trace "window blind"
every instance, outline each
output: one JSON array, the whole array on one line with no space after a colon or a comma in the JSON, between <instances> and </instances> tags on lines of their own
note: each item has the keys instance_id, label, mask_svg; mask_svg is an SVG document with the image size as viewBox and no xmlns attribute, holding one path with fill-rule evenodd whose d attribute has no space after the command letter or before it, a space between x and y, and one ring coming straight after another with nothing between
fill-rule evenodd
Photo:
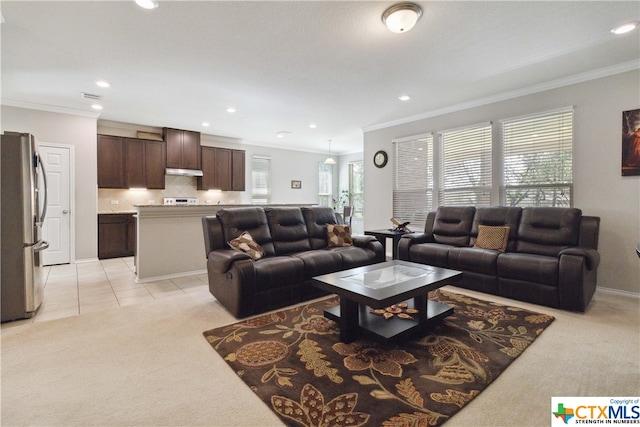
<instances>
[{"instance_id":1,"label":"window blind","mask_svg":"<svg viewBox=\"0 0 640 427\"><path fill-rule=\"evenodd\" d=\"M501 138L503 142L504 158L504 185L501 192L501 203L510 206L535 206L568 207L573 205L572 160L573 130L573 108L526 117L501 121Z\"/></svg>"},{"instance_id":2,"label":"window blind","mask_svg":"<svg viewBox=\"0 0 640 427\"><path fill-rule=\"evenodd\" d=\"M492 138L491 123L460 129L445 131L441 132L442 150L442 173L439 200L439 205L458 205L489 206L492 181Z\"/></svg>"},{"instance_id":3,"label":"window blind","mask_svg":"<svg viewBox=\"0 0 640 427\"><path fill-rule=\"evenodd\" d=\"M271 187L270 164L270 158L253 156L251 161L252 173L252 204L266 204L270 203Z\"/></svg>"},{"instance_id":4,"label":"window blind","mask_svg":"<svg viewBox=\"0 0 640 427\"><path fill-rule=\"evenodd\" d=\"M412 224L422 226L429 211L433 210L433 135L429 134L415 138L395 141L395 151L393 197L393 217L402 222L410 221Z\"/></svg>"}]
</instances>

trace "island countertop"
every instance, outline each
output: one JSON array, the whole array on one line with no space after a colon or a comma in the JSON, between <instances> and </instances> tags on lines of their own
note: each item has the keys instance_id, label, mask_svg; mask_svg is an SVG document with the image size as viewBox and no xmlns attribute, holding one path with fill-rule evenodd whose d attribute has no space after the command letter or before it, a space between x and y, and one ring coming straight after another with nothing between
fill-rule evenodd
<instances>
[{"instance_id":1,"label":"island countertop","mask_svg":"<svg viewBox=\"0 0 640 427\"><path fill-rule=\"evenodd\" d=\"M137 205L136 219L137 223L136 232L136 273L138 282L146 282L196 274L206 273L206 258L202 225L202 216L214 215L219 209L255 206L248 204L229 205L217 204L199 204L197 205ZM265 207L292 207L311 206L316 204L283 204L255 205Z\"/></svg>"}]
</instances>

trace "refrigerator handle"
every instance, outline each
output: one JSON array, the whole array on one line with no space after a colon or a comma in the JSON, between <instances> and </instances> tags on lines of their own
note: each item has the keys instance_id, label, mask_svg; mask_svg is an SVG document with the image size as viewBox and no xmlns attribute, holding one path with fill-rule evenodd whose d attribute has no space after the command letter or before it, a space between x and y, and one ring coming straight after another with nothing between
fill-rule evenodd
<instances>
[{"instance_id":1,"label":"refrigerator handle","mask_svg":"<svg viewBox=\"0 0 640 427\"><path fill-rule=\"evenodd\" d=\"M39 153L37 155L37 161L41 168L44 182L44 200L43 209L39 221L35 224L42 227L44 225L44 221L46 216L48 200L48 191L47 176L45 168ZM48 243L47 246L48 248Z\"/></svg>"},{"instance_id":2,"label":"refrigerator handle","mask_svg":"<svg viewBox=\"0 0 640 427\"><path fill-rule=\"evenodd\" d=\"M34 252L39 252L45 250L50 246L49 242L45 241L40 241L34 248Z\"/></svg>"}]
</instances>

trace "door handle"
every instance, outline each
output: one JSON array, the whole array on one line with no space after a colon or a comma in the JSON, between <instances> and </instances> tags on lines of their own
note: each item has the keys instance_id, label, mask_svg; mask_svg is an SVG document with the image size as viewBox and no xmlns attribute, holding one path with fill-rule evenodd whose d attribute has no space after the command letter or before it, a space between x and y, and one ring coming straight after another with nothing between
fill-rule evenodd
<instances>
[{"instance_id":1,"label":"door handle","mask_svg":"<svg viewBox=\"0 0 640 427\"><path fill-rule=\"evenodd\" d=\"M61 212L64 214L68 214L69 212L69 210L65 209Z\"/></svg>"}]
</instances>

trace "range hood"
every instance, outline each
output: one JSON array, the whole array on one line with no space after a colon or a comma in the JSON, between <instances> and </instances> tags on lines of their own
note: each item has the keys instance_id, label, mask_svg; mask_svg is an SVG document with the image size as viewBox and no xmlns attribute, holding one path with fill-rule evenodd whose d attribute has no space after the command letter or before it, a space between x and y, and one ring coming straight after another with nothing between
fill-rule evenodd
<instances>
[{"instance_id":1,"label":"range hood","mask_svg":"<svg viewBox=\"0 0 640 427\"><path fill-rule=\"evenodd\" d=\"M201 170L189 169L167 168L166 167L166 172L165 170L166 175L188 176L194 176L199 177L203 176L203 172Z\"/></svg>"}]
</instances>

